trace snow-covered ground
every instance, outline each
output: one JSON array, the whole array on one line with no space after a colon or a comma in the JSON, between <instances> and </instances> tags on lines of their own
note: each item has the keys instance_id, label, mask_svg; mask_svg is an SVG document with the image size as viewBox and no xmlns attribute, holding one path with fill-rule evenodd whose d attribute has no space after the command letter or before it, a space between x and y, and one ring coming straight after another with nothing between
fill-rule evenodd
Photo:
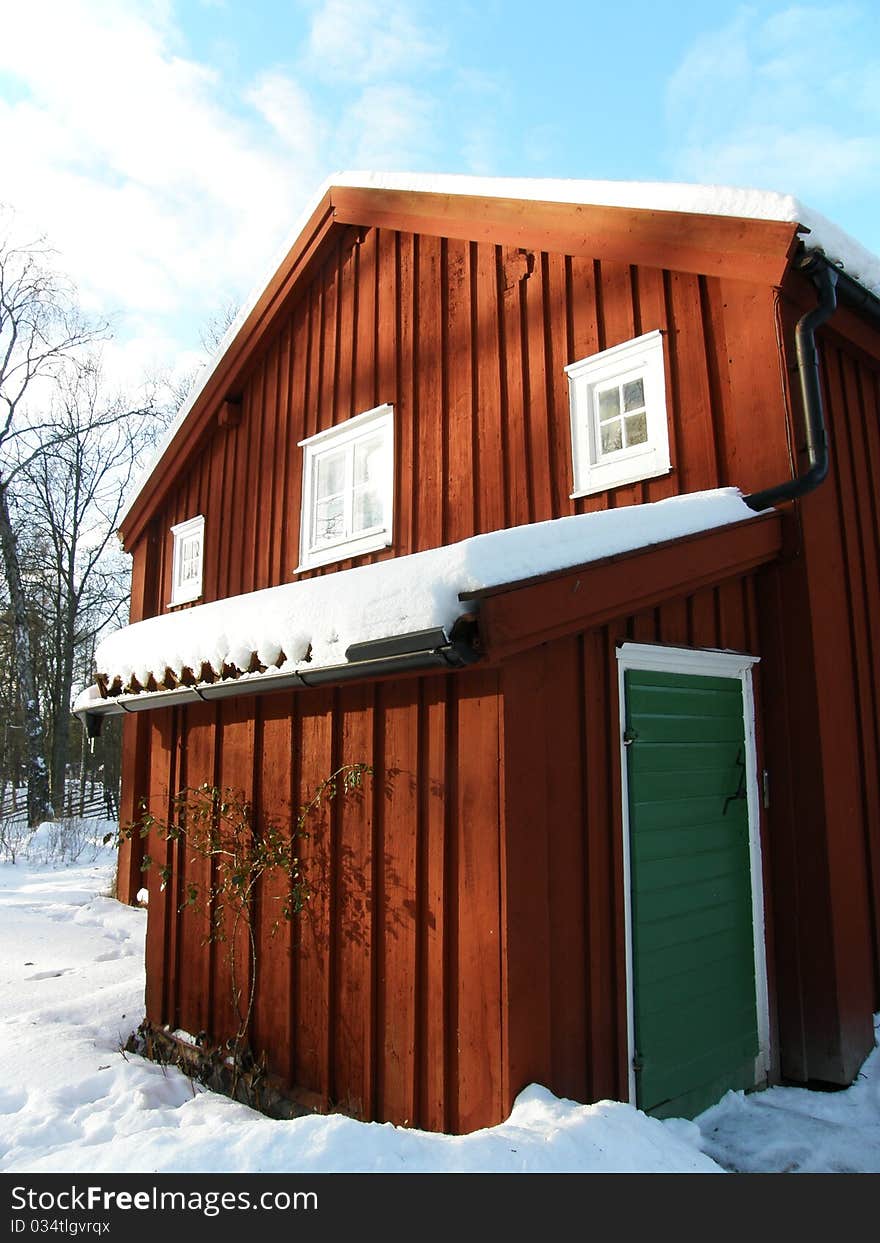
<instances>
[{"instance_id":1,"label":"snow-covered ground","mask_svg":"<svg viewBox=\"0 0 880 1243\"><path fill-rule=\"evenodd\" d=\"M275 1122L227 1099L194 1086L183 1075L120 1052L124 1041L143 1016L143 948L146 912L122 906L108 896L114 857L102 850L93 862L56 866L25 860L0 864L0 1171L107 1172L561 1172L880 1171L880 1051L875 1049L852 1088L832 1094L781 1087L747 1097L733 1092L694 1123L678 1119L659 1122L624 1104L607 1101L588 1106L557 1098L539 1085L524 1090L504 1124L459 1138L329 1116Z\"/></svg>"}]
</instances>

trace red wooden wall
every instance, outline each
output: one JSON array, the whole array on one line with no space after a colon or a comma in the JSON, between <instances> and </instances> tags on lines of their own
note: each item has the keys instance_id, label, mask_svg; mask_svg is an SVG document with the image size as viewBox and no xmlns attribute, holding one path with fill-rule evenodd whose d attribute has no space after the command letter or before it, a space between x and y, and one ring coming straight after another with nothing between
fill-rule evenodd
<instances>
[{"instance_id":1,"label":"red wooden wall","mask_svg":"<svg viewBox=\"0 0 880 1243\"><path fill-rule=\"evenodd\" d=\"M754 583L748 578L727 582L583 634L536 647L506 661L501 672L504 699L506 826L505 842L506 952L507 956L506 1077L511 1095L534 1080L576 1100L626 1099L628 1094L619 711L615 646L626 640L698 647L730 648L760 655ZM760 664L756 680L760 703Z\"/></svg>"},{"instance_id":2,"label":"red wooden wall","mask_svg":"<svg viewBox=\"0 0 880 1243\"><path fill-rule=\"evenodd\" d=\"M252 1046L269 1052L269 1069L296 1088L304 1104L446 1130L469 1130L501 1114L499 711L497 673L486 669L463 679L440 677L232 700L152 713L148 800L153 810L167 807L168 791L205 782L238 788L254 801L256 813L287 823L325 777L344 763L367 762L377 770L359 795L337 799L312 821L302 853L314 895L302 917L271 935L274 880L260 892L256 908L257 974ZM167 893L160 890L157 869L150 869L147 1018L224 1040L237 1029L229 977L228 945L204 945L206 915L178 909L189 868L181 850L151 840L152 853L176 869ZM238 981L248 981L251 964L240 961ZM196 879L204 880L203 864L196 862Z\"/></svg>"},{"instance_id":3,"label":"red wooden wall","mask_svg":"<svg viewBox=\"0 0 880 1243\"><path fill-rule=\"evenodd\" d=\"M151 810L166 808L169 791L204 781L241 788L262 814L290 823L291 811L340 763L364 761L376 768L361 797L336 803L315 823L303 852L315 893L303 917L270 936L272 887L260 894L256 910L258 953L252 1045L306 1105L445 1131L468 1131L506 1117L517 1092L532 1080L579 1100L626 1096L625 983L615 642L626 638L756 650L757 628L751 580L730 582L583 635L540 646L501 665L457 674L231 700L152 713L147 786ZM179 848L153 842L152 854L175 869L166 892L150 870L147 1018L220 1040L235 1032L226 944L205 945L206 915L178 909L190 867ZM237 979L247 981L253 964L238 960Z\"/></svg>"},{"instance_id":4,"label":"red wooden wall","mask_svg":"<svg viewBox=\"0 0 880 1243\"><path fill-rule=\"evenodd\" d=\"M778 773L773 811L778 926L782 1071L787 1078L845 1083L852 1079L873 1043L871 1014L880 1004L880 648L876 639L880 606L880 336L843 309L821 333L820 366L830 445L830 473L818 490L803 499L788 520L787 552L778 574L764 577L760 598L766 659L768 752L771 774ZM785 312L789 333L812 297L796 287L788 291Z\"/></svg>"},{"instance_id":5,"label":"red wooden wall","mask_svg":"<svg viewBox=\"0 0 880 1243\"><path fill-rule=\"evenodd\" d=\"M656 500L670 494L736 483L745 490L775 483L788 466L783 388L775 332L773 290L752 283L492 245L371 228L331 234L324 263L300 292L241 385L241 423L213 428L192 461L181 463L173 492L153 518L150 579L159 585L142 600L146 615L163 610L170 597L170 526L199 512L206 515L205 600L211 600L289 581L298 562L302 456L296 442L384 401L395 405L397 487L393 548L361 560L411 553L481 532L586 510ZM566 364L657 327L666 332L672 475L571 502L572 473ZM134 549L136 563L148 557L143 537ZM311 573L333 572L352 563L342 562Z\"/></svg>"},{"instance_id":6,"label":"red wooden wall","mask_svg":"<svg viewBox=\"0 0 880 1243\"><path fill-rule=\"evenodd\" d=\"M823 734L840 736L840 717L848 718L847 742L851 748L847 765L830 765L838 787L846 783L846 803L829 810L833 826L848 821L863 828L857 856L869 881L868 903L873 927L874 1010L880 1009L880 632L877 625L880 618L880 332L875 331L865 350L830 330L825 336L821 362L831 444L831 476L828 487L804 516L804 534L815 602L813 612L817 624L821 603L827 611L830 594L837 603L837 615L828 620L831 628L818 638L829 655L822 669L835 687L835 711L822 717ZM845 619L844 643L840 644L840 623Z\"/></svg>"}]
</instances>

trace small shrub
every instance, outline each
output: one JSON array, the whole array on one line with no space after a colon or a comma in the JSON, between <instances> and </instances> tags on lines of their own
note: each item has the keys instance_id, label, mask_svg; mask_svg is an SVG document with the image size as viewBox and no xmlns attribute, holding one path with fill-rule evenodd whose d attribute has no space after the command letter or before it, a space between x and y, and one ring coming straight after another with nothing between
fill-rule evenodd
<instances>
[{"instance_id":1,"label":"small shrub","mask_svg":"<svg viewBox=\"0 0 880 1243\"><path fill-rule=\"evenodd\" d=\"M15 864L19 855L23 853L31 835L24 815L4 818L0 821L0 861Z\"/></svg>"},{"instance_id":2,"label":"small shrub","mask_svg":"<svg viewBox=\"0 0 880 1243\"><path fill-rule=\"evenodd\" d=\"M79 862L92 863L97 859L101 846L100 830L104 825L91 820L69 816L53 821L45 821L33 829L28 828L24 817L12 817L0 820L0 861L14 864L20 859L32 864L67 865Z\"/></svg>"},{"instance_id":3,"label":"small shrub","mask_svg":"<svg viewBox=\"0 0 880 1243\"><path fill-rule=\"evenodd\" d=\"M288 881L273 928L301 913L312 894L298 852L298 840L308 836L305 825L324 803L356 791L371 768L363 763L344 765L321 782L312 798L300 807L293 831L267 817L255 818L253 806L238 790L205 785L184 788L172 798L172 815L165 820L145 810L139 820L123 827L118 834L119 842L155 834L161 842L179 843L190 859L201 858L210 862L210 881L201 885L187 879L180 910L195 906L209 914L208 942L227 942L233 1004L240 1023L233 1045L237 1053L244 1044L252 1016L256 977L257 945L252 922L253 894L263 875L278 870ZM240 933L246 935L252 970L248 997L243 998L236 974L236 942ZM173 879L173 870L144 854L141 871L157 868L163 888Z\"/></svg>"},{"instance_id":4,"label":"small shrub","mask_svg":"<svg viewBox=\"0 0 880 1243\"><path fill-rule=\"evenodd\" d=\"M96 860L100 846L100 839L96 836L94 823L75 817L62 817L57 820L44 822L35 830L27 848L28 862L66 864L81 862L90 863Z\"/></svg>"}]
</instances>

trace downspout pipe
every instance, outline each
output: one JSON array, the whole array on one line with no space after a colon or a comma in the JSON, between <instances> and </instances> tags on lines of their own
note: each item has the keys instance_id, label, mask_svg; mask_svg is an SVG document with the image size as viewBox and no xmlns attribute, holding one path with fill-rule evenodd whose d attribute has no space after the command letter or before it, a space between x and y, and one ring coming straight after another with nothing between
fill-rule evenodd
<instances>
[{"instance_id":1,"label":"downspout pipe","mask_svg":"<svg viewBox=\"0 0 880 1243\"><path fill-rule=\"evenodd\" d=\"M819 303L799 319L795 332L796 358L803 406L805 443L809 466L803 474L767 489L743 497L744 502L754 511L762 511L782 502L797 499L816 489L827 476L829 465L828 441L820 383L818 351L816 345L816 332L833 314L837 307L838 271L818 253L808 253L801 266L811 277L819 292Z\"/></svg>"}]
</instances>

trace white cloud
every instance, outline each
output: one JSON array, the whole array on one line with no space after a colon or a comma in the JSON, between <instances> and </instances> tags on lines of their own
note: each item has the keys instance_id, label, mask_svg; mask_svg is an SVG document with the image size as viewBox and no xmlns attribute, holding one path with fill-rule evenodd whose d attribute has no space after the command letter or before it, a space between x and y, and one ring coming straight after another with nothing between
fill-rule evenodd
<instances>
[{"instance_id":1,"label":"white cloud","mask_svg":"<svg viewBox=\"0 0 880 1243\"><path fill-rule=\"evenodd\" d=\"M796 5L766 18L755 8L742 8L727 25L697 37L668 83L667 117L673 175L701 181L758 185L789 191L805 198L843 202L848 195L880 185L880 141L876 124L880 111L876 87L878 65L871 30L877 21L860 5L834 4L823 6Z\"/></svg>"},{"instance_id":2,"label":"white cloud","mask_svg":"<svg viewBox=\"0 0 880 1243\"><path fill-rule=\"evenodd\" d=\"M465 171L470 174L482 176L489 176L495 171L498 143L497 129L491 120L487 121L476 120L462 140L461 153Z\"/></svg>"},{"instance_id":3,"label":"white cloud","mask_svg":"<svg viewBox=\"0 0 880 1243\"><path fill-rule=\"evenodd\" d=\"M328 79L359 83L393 80L399 73L407 76L427 65L436 64L444 52L442 41L428 33L418 20L411 4L403 0L322 0L313 9L307 49L309 67L317 74Z\"/></svg>"},{"instance_id":4,"label":"white cloud","mask_svg":"<svg viewBox=\"0 0 880 1243\"><path fill-rule=\"evenodd\" d=\"M692 150L683 154L691 161L692 174L699 180L711 183L753 185L793 192L809 200L811 188L816 197L844 183L864 189L880 176L880 147L876 139L868 137L844 137L830 125L818 126L802 125L793 131L780 124L765 123L741 127L734 135L722 137L708 150Z\"/></svg>"},{"instance_id":5,"label":"white cloud","mask_svg":"<svg viewBox=\"0 0 880 1243\"><path fill-rule=\"evenodd\" d=\"M317 153L329 137L327 120L315 107L306 90L284 73L276 70L263 72L246 97L264 119L287 150L294 156L313 164Z\"/></svg>"},{"instance_id":6,"label":"white cloud","mask_svg":"<svg viewBox=\"0 0 880 1243\"><path fill-rule=\"evenodd\" d=\"M434 103L415 88L404 84L376 84L365 88L349 109L343 123L342 134L347 135L351 142L349 163L356 168L377 169L422 167L430 156L432 130L437 118Z\"/></svg>"},{"instance_id":7,"label":"white cloud","mask_svg":"<svg viewBox=\"0 0 880 1243\"><path fill-rule=\"evenodd\" d=\"M467 102L483 98L492 80L462 81L456 118L440 107L451 55L430 31L430 9L418 0L304 0L278 51L289 59L266 65L243 82L193 53L177 23L176 0L31 0L4 10L0 55L0 73L8 88L0 94L1 200L9 200L33 232L45 232L76 284L86 307L117 324L116 362L157 362L161 350L194 347L200 323L227 298L245 299L309 198L329 172L340 167L425 168L433 159L444 130L470 129L474 110Z\"/></svg>"},{"instance_id":8,"label":"white cloud","mask_svg":"<svg viewBox=\"0 0 880 1243\"><path fill-rule=\"evenodd\" d=\"M517 131L510 115L511 92L506 77L499 73L488 73L482 70L459 66L456 72L452 88L452 99L465 102L466 125L460 142L460 155L465 171L477 175L490 175L498 170L498 153L506 148L505 135ZM522 140L525 157L529 161L528 134L522 134Z\"/></svg>"},{"instance_id":9,"label":"white cloud","mask_svg":"<svg viewBox=\"0 0 880 1243\"><path fill-rule=\"evenodd\" d=\"M167 391L164 385L177 382L196 373L205 361L202 351L181 349L179 342L171 333L162 332L160 327L148 318L137 319L133 334L125 340L113 340L105 344L101 352L103 378L108 391L126 393L131 400L146 402L152 395L160 404L167 400Z\"/></svg>"},{"instance_id":10,"label":"white cloud","mask_svg":"<svg viewBox=\"0 0 880 1243\"><path fill-rule=\"evenodd\" d=\"M0 66L20 87L13 102L0 102L0 147L3 151L4 196L54 242L88 306L106 313L129 310L169 317L189 307L196 322L230 286L246 291L322 174L321 133L297 84L266 76L233 111L224 96L227 88L212 68L181 55L167 5L133 0L70 0L64 5L34 2L5 12ZM298 100L298 124L293 118L292 101Z\"/></svg>"}]
</instances>

